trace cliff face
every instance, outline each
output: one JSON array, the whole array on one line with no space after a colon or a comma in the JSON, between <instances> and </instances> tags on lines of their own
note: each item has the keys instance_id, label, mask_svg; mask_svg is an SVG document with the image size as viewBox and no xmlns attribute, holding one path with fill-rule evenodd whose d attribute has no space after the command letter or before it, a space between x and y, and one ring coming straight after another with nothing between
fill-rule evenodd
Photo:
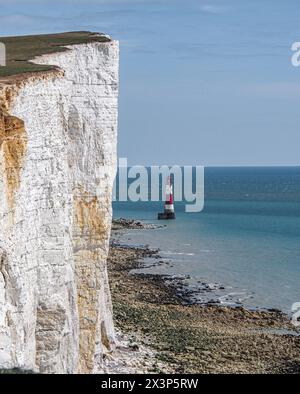
<instances>
[{"instance_id":1,"label":"cliff face","mask_svg":"<svg viewBox=\"0 0 300 394\"><path fill-rule=\"evenodd\" d=\"M62 71L53 71L43 75L36 74L10 85L0 85L0 367L30 369L46 373L86 373L99 370L104 353L112 349L115 341L109 288L106 267L111 221L111 196L116 167L116 151L118 80L118 42L94 43L71 46L68 51L46 55L35 59L36 63L58 65Z\"/></svg>"}]
</instances>

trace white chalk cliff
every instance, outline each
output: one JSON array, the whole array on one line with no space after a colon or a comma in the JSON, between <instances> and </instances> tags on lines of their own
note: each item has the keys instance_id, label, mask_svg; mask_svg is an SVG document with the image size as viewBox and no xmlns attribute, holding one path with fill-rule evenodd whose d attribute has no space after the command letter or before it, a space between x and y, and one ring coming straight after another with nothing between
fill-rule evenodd
<instances>
[{"instance_id":1,"label":"white chalk cliff","mask_svg":"<svg viewBox=\"0 0 300 394\"><path fill-rule=\"evenodd\" d=\"M112 190L116 167L117 119L118 107L118 73L119 51L117 41L103 43L97 42L70 46L69 50L38 57L34 61L38 63L56 65L59 69L45 73L37 73L13 85L0 84L0 93L2 112L0 119L0 368L18 368L46 373L91 373L101 369L103 354L113 349L115 343L111 301L106 267L112 215Z\"/></svg>"}]
</instances>

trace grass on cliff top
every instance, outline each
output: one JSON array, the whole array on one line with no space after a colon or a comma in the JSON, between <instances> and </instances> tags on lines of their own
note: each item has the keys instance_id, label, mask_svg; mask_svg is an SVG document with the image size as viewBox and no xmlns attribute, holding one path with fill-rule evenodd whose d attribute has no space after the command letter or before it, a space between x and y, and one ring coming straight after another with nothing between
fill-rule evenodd
<instances>
[{"instance_id":1,"label":"grass on cliff top","mask_svg":"<svg viewBox=\"0 0 300 394\"><path fill-rule=\"evenodd\" d=\"M78 32L70 32L54 34L5 37L0 37L0 42L4 43L6 47L6 67L0 67L0 78L10 76L16 75L28 72L34 72L51 70L54 67L43 65L36 65L28 62L36 56L57 52L60 52L68 50L64 46L68 45L81 44L93 42L109 42L110 39L100 33L94 33L86 31L80 31Z\"/></svg>"}]
</instances>

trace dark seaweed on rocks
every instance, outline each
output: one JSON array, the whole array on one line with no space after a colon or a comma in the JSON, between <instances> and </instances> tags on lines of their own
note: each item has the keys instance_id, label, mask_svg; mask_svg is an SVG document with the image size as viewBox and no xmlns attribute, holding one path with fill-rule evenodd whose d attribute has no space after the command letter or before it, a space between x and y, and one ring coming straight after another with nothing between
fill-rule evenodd
<instances>
[{"instance_id":1,"label":"dark seaweed on rocks","mask_svg":"<svg viewBox=\"0 0 300 394\"><path fill-rule=\"evenodd\" d=\"M300 373L300 337L292 334L295 330L287 316L276 310L270 311L251 311L241 307L233 308L214 305L203 305L191 304L181 277L173 277L139 273L137 269L143 266L143 258L153 258L153 265L160 262L159 251L148 248L126 246L115 240L110 249L108 265L116 325L124 332L135 336L137 342L152 348L157 352L156 358L164 365L166 371L185 373Z\"/></svg>"},{"instance_id":2,"label":"dark seaweed on rocks","mask_svg":"<svg viewBox=\"0 0 300 394\"><path fill-rule=\"evenodd\" d=\"M162 225L158 225L137 220L121 218L117 219L114 219L112 223L112 230L129 229L152 229L166 227Z\"/></svg>"}]
</instances>

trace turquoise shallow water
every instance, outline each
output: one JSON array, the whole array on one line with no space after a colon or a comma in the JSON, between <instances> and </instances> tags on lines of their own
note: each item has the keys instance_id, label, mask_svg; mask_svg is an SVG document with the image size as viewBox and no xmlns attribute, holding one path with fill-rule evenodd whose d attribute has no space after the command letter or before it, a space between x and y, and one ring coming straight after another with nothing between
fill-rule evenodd
<instances>
[{"instance_id":1,"label":"turquoise shallow water","mask_svg":"<svg viewBox=\"0 0 300 394\"><path fill-rule=\"evenodd\" d=\"M135 231L128 231L123 239L128 243L137 244L148 244L153 247L160 247L162 258L171 261L171 265L164 265L150 268L146 271L154 273L191 275L194 285L199 281L222 284L225 289L214 294L223 304L240 302L248 307L274 307L288 312L295 301L300 303L300 167L286 168L208 168L205 172L205 210L200 213L185 213L183 203L175 203L177 220L164 222L167 226L162 229ZM156 215L162 208L162 203L140 202L114 202L114 216L139 219L156 222Z\"/></svg>"}]
</instances>

